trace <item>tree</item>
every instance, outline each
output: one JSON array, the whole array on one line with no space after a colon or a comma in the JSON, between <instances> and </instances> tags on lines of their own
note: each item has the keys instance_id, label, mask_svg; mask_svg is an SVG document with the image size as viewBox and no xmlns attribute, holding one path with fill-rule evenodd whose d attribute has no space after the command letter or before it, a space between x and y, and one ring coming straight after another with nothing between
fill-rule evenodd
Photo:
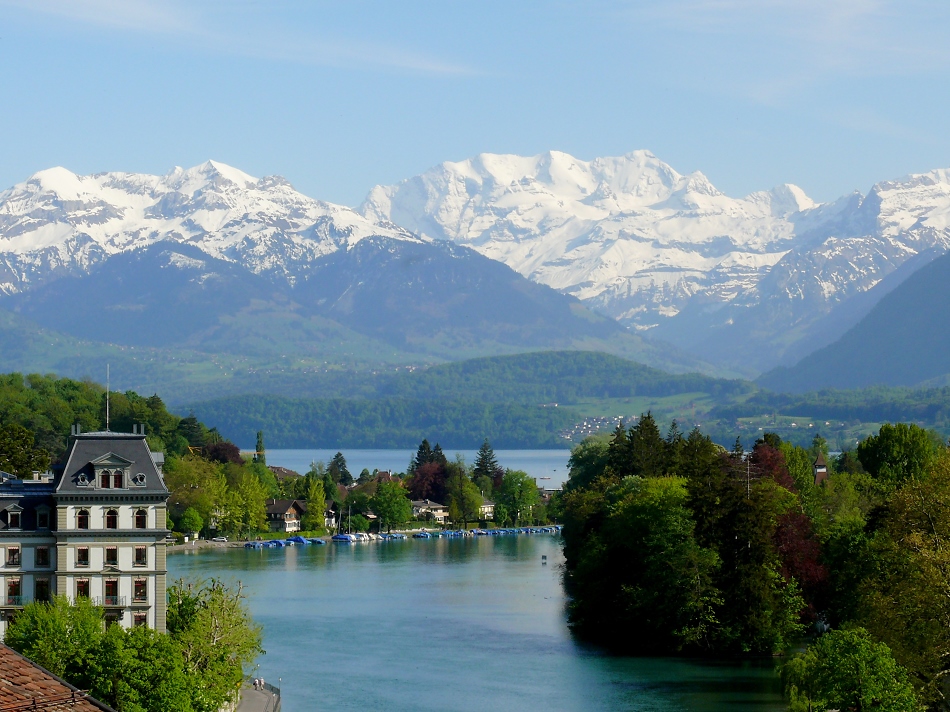
<instances>
[{"instance_id":1,"label":"tree","mask_svg":"<svg viewBox=\"0 0 950 712\"><path fill-rule=\"evenodd\" d=\"M303 528L308 531L320 531L325 527L326 519L325 521L326 498L323 481L316 477L312 477L308 475L307 479L309 483L306 494L307 510L303 517Z\"/></svg>"},{"instance_id":2,"label":"tree","mask_svg":"<svg viewBox=\"0 0 950 712\"><path fill-rule=\"evenodd\" d=\"M720 563L714 551L698 546L693 535L694 525L687 507L686 482L681 478L649 478L629 477L618 483L600 480L607 487L596 494L586 489L577 489L565 494L564 510L572 548L566 581L571 596L570 611L571 624L577 631L622 650L642 652L711 648L715 641L717 622L716 612L722 601L712 579ZM574 537L579 533L583 538L580 544Z\"/></svg>"},{"instance_id":3,"label":"tree","mask_svg":"<svg viewBox=\"0 0 950 712\"><path fill-rule=\"evenodd\" d=\"M250 617L241 587L233 590L214 578L206 582L190 583L178 580L169 588L167 620L168 633L181 649L183 668L188 678L189 690L195 712L217 712L227 702L236 698L245 675L245 669L261 652L261 630Z\"/></svg>"},{"instance_id":4,"label":"tree","mask_svg":"<svg viewBox=\"0 0 950 712\"><path fill-rule=\"evenodd\" d=\"M528 518L531 507L539 502L540 498L536 482L523 471L507 470L504 476L501 487L496 497L496 502L502 505L516 525L520 525L523 519Z\"/></svg>"},{"instance_id":5,"label":"tree","mask_svg":"<svg viewBox=\"0 0 950 712\"><path fill-rule=\"evenodd\" d=\"M337 452L331 460L328 467L328 471L335 481L347 487L353 483L353 478L347 467L345 458L341 452Z\"/></svg>"},{"instance_id":6,"label":"tree","mask_svg":"<svg viewBox=\"0 0 950 712\"><path fill-rule=\"evenodd\" d=\"M447 473L444 466L436 462L428 462L415 470L409 481L408 486L411 497L415 500L427 499L444 504L446 499L446 485Z\"/></svg>"},{"instance_id":7,"label":"tree","mask_svg":"<svg viewBox=\"0 0 950 712\"><path fill-rule=\"evenodd\" d=\"M201 532L204 527L204 522L199 512L193 507L189 507L183 513L179 521L179 530L184 533Z\"/></svg>"},{"instance_id":8,"label":"tree","mask_svg":"<svg viewBox=\"0 0 950 712\"><path fill-rule=\"evenodd\" d=\"M432 462L432 449L427 439L423 439L419 446L415 457L411 465L410 470L414 472L424 465Z\"/></svg>"},{"instance_id":9,"label":"tree","mask_svg":"<svg viewBox=\"0 0 950 712\"><path fill-rule=\"evenodd\" d=\"M214 462L225 463L231 463L239 465L243 464L243 459L241 456L240 449L234 444L228 441L220 440L204 447L202 451L205 458Z\"/></svg>"},{"instance_id":10,"label":"tree","mask_svg":"<svg viewBox=\"0 0 950 712\"><path fill-rule=\"evenodd\" d=\"M588 486L597 477L602 475L607 464L611 445L602 438L588 437L572 449L570 458L568 462L570 476L564 487L565 492L575 489ZM624 431L620 428L615 434L615 440Z\"/></svg>"},{"instance_id":11,"label":"tree","mask_svg":"<svg viewBox=\"0 0 950 712\"><path fill-rule=\"evenodd\" d=\"M208 432L207 428L192 413L187 417L182 419L178 424L177 430L180 435L184 437L190 447L202 448L206 443Z\"/></svg>"},{"instance_id":12,"label":"tree","mask_svg":"<svg viewBox=\"0 0 950 712\"><path fill-rule=\"evenodd\" d=\"M65 596L55 596L50 603L32 602L26 605L8 625L4 640L7 645L56 675L72 681L78 686L89 689L88 667L97 650L102 633L103 611L87 598L78 597L72 605Z\"/></svg>"},{"instance_id":13,"label":"tree","mask_svg":"<svg viewBox=\"0 0 950 712\"><path fill-rule=\"evenodd\" d=\"M237 493L240 499L242 512L240 528L240 533L244 535L251 535L268 530L266 507L267 493L260 481L253 473L245 472L240 478L237 488Z\"/></svg>"},{"instance_id":14,"label":"tree","mask_svg":"<svg viewBox=\"0 0 950 712\"><path fill-rule=\"evenodd\" d=\"M19 424L8 424L0 428L0 470L12 474L21 479L32 479L32 472L43 472L48 469L50 462L50 455L46 450L35 447L34 433Z\"/></svg>"},{"instance_id":15,"label":"tree","mask_svg":"<svg viewBox=\"0 0 950 712\"><path fill-rule=\"evenodd\" d=\"M118 625L108 627L101 637L97 652L89 667L90 694L121 712L193 712L192 705L179 647L170 637L145 627L139 627L128 630Z\"/></svg>"},{"instance_id":16,"label":"tree","mask_svg":"<svg viewBox=\"0 0 950 712\"><path fill-rule=\"evenodd\" d=\"M264 441L264 434L262 430L257 431L255 453L253 457L254 462L266 465L266 453Z\"/></svg>"},{"instance_id":17,"label":"tree","mask_svg":"<svg viewBox=\"0 0 950 712\"><path fill-rule=\"evenodd\" d=\"M497 470L501 469L496 458L493 450L487 438L486 438L479 449L474 462L472 477L473 481L483 477L491 481L495 478Z\"/></svg>"},{"instance_id":18,"label":"tree","mask_svg":"<svg viewBox=\"0 0 950 712\"><path fill-rule=\"evenodd\" d=\"M886 423L880 427L878 435L868 437L857 446L857 456L865 470L873 476L884 492L889 493L902 482L909 478L919 478L936 458L941 445L940 441L930 432L914 424L899 423L895 425Z\"/></svg>"},{"instance_id":19,"label":"tree","mask_svg":"<svg viewBox=\"0 0 950 712\"><path fill-rule=\"evenodd\" d=\"M375 494L371 501L371 506L379 521L380 531L384 528L388 531L403 524L409 520L412 514L412 508L405 489L400 483L393 481L379 483Z\"/></svg>"},{"instance_id":20,"label":"tree","mask_svg":"<svg viewBox=\"0 0 950 712\"><path fill-rule=\"evenodd\" d=\"M863 628L833 631L823 636L803 653L796 656L783 666L783 677L792 712L809 712L813 710L878 710L882 712L911 712L922 709L909 682L907 673L894 659L889 648L882 643L876 643Z\"/></svg>"},{"instance_id":21,"label":"tree","mask_svg":"<svg viewBox=\"0 0 950 712\"><path fill-rule=\"evenodd\" d=\"M414 472L424 465L434 463L444 467L448 462L438 442L433 449L427 439L423 439L417 451L417 453L410 466L410 471Z\"/></svg>"},{"instance_id":22,"label":"tree","mask_svg":"<svg viewBox=\"0 0 950 712\"><path fill-rule=\"evenodd\" d=\"M348 528L350 532L366 532L369 530L370 520L362 514L355 514L348 516Z\"/></svg>"},{"instance_id":23,"label":"tree","mask_svg":"<svg viewBox=\"0 0 950 712\"><path fill-rule=\"evenodd\" d=\"M480 511L483 499L478 489L468 476L464 463L461 459L447 465L446 490L450 511L450 519L466 527L468 522L479 519Z\"/></svg>"},{"instance_id":24,"label":"tree","mask_svg":"<svg viewBox=\"0 0 950 712\"><path fill-rule=\"evenodd\" d=\"M358 484L367 484L373 481L374 476L367 468L363 468L357 480Z\"/></svg>"},{"instance_id":25,"label":"tree","mask_svg":"<svg viewBox=\"0 0 950 712\"><path fill-rule=\"evenodd\" d=\"M925 702L935 702L943 696L943 682L950 673L950 603L946 594L950 587L950 452L944 451L923 477L907 479L889 501L887 513L865 552L870 564L867 577L860 583L859 621L877 639L886 643L900 664L908 670Z\"/></svg>"},{"instance_id":26,"label":"tree","mask_svg":"<svg viewBox=\"0 0 950 712\"><path fill-rule=\"evenodd\" d=\"M5 640L8 645L45 668L122 712L193 712L180 648L171 637L143 627L128 630L116 624L104 630L102 609L92 605L89 599L80 597L71 605L65 597L57 596L49 603L32 602L9 624Z\"/></svg>"}]
</instances>

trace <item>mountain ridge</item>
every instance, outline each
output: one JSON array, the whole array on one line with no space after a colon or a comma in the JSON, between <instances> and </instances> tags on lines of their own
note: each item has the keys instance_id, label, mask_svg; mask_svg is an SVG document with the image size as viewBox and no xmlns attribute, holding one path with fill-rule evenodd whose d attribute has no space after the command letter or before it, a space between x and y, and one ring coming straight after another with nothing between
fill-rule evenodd
<instances>
[{"instance_id":1,"label":"mountain ridge","mask_svg":"<svg viewBox=\"0 0 950 712\"><path fill-rule=\"evenodd\" d=\"M446 162L398 184L373 188L359 210L373 219L388 218L422 235L466 244L507 264L532 279L574 295L598 311L722 366L751 375L801 357L827 322L836 321L846 330L861 310L839 307L868 292L877 300L873 290L904 263L919 255L937 256L950 248L950 170L940 169L875 184L866 196L857 191L830 203L816 204L798 187L789 184L736 199L723 195L699 172L683 176L645 150L610 159L579 160L557 151L532 157L485 154L461 162Z\"/></svg>"}]
</instances>

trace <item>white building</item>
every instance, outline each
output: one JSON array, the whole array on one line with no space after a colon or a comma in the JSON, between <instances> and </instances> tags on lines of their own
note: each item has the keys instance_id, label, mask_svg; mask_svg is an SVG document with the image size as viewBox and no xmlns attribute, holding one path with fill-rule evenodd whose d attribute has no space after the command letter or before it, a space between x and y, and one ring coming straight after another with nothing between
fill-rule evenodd
<instances>
[{"instance_id":1,"label":"white building","mask_svg":"<svg viewBox=\"0 0 950 712\"><path fill-rule=\"evenodd\" d=\"M48 600L52 594L90 598L105 609L106 622L117 622L125 626L145 625L164 632L166 619L166 502L169 496L161 471L146 443L144 429L131 434L105 432L74 434L64 466L57 468L51 481L20 480L3 473L0 486L0 636L5 632L7 618L32 600Z\"/></svg>"}]
</instances>

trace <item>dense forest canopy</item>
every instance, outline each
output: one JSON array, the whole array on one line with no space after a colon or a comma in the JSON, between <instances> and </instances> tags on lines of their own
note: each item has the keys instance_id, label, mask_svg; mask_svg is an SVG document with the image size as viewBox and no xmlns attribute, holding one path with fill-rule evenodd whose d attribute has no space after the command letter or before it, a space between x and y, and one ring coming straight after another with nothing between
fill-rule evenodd
<instances>
[{"instance_id":1,"label":"dense forest canopy","mask_svg":"<svg viewBox=\"0 0 950 712\"><path fill-rule=\"evenodd\" d=\"M648 413L631 428L618 428L611 439L589 439L573 450L570 477L558 505L563 520L570 619L576 633L626 653L775 654L788 650L804 637L817 639L809 652L786 665L786 683L793 709L917 709L917 700L941 709L945 702L943 680L950 671L950 607L944 594L950 585L950 451L941 437L913 424L887 424L853 450L831 458L820 435L807 450L766 431L748 453L737 443L730 452L699 432L681 433L674 422L665 434ZM860 668L862 675L842 674Z\"/></svg>"},{"instance_id":2,"label":"dense forest canopy","mask_svg":"<svg viewBox=\"0 0 950 712\"><path fill-rule=\"evenodd\" d=\"M71 426L78 423L83 431L105 430L106 424L106 391L102 386L88 380L80 381L48 375L11 373L0 375L0 426L17 425L33 432L36 447L45 450L55 460L65 452ZM215 438L215 434L191 416L183 418L170 413L159 395L144 397L130 391L125 393L112 393L110 397L110 428L118 432L131 432L133 424L144 424L151 449L175 455L186 452L189 446L203 444L206 438Z\"/></svg>"},{"instance_id":3,"label":"dense forest canopy","mask_svg":"<svg viewBox=\"0 0 950 712\"><path fill-rule=\"evenodd\" d=\"M213 423L239 443L250 445L257 430L267 431L270 445L277 448L328 447L400 448L413 447L425 437L434 438L458 448L477 448L486 436L500 448L537 447L566 447L566 441L558 436L558 431L572 424L578 416L569 410L528 405L491 403L478 400L419 400L403 398L388 398L370 401L354 399L299 399L248 395L197 404L193 409L202 420Z\"/></svg>"}]
</instances>

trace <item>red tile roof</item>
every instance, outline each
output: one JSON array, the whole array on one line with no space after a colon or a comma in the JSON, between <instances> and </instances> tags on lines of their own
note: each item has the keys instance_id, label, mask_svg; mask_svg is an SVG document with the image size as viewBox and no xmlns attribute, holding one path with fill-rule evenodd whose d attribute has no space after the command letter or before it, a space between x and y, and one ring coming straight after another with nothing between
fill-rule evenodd
<instances>
[{"instance_id":1,"label":"red tile roof","mask_svg":"<svg viewBox=\"0 0 950 712\"><path fill-rule=\"evenodd\" d=\"M5 645L0 644L0 712L25 712L29 710L43 710L47 712L114 712L112 708L91 697L37 665Z\"/></svg>"}]
</instances>

